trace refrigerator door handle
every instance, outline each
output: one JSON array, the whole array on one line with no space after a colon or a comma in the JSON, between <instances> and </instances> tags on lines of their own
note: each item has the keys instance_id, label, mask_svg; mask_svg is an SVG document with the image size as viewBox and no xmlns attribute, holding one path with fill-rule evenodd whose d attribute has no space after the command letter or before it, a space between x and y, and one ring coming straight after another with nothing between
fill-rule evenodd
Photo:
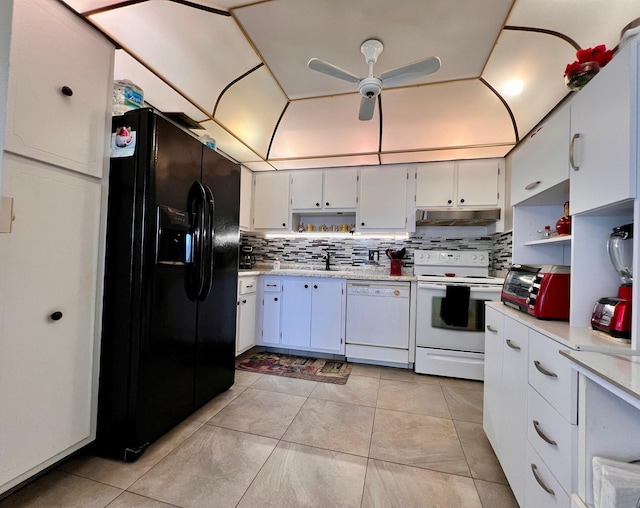
<instances>
[{"instance_id":1,"label":"refrigerator door handle","mask_svg":"<svg viewBox=\"0 0 640 508\"><path fill-rule=\"evenodd\" d=\"M204 188L201 183L196 181L192 185L188 197L188 208L192 218L193 263L190 265L186 275L187 279L186 284L187 293L190 299L195 300L201 295L204 285L203 273L204 253L204 234L205 212L206 193Z\"/></svg>"},{"instance_id":2,"label":"refrigerator door handle","mask_svg":"<svg viewBox=\"0 0 640 508\"><path fill-rule=\"evenodd\" d=\"M203 185L205 195L203 203L203 229L202 272L202 286L198 298L201 302L209 295L212 286L214 267L215 216L215 203L213 193L208 186Z\"/></svg>"}]
</instances>

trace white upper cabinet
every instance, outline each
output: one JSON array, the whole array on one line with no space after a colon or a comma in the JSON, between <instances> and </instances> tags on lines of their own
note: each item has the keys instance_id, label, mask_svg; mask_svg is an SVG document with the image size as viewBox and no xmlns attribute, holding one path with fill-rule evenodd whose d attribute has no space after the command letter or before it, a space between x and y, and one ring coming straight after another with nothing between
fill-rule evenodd
<instances>
[{"instance_id":1,"label":"white upper cabinet","mask_svg":"<svg viewBox=\"0 0 640 508\"><path fill-rule=\"evenodd\" d=\"M6 150L100 178L105 164L105 145L108 139L110 109L112 98L113 46L98 32L77 17L69 15L68 10L57 2L37 0L22 0L14 3L5 146Z\"/></svg>"},{"instance_id":2,"label":"white upper cabinet","mask_svg":"<svg viewBox=\"0 0 640 508\"><path fill-rule=\"evenodd\" d=\"M498 207L500 163L498 159L454 161L421 164L417 170L416 207L421 208L437 208Z\"/></svg>"},{"instance_id":3,"label":"white upper cabinet","mask_svg":"<svg viewBox=\"0 0 640 508\"><path fill-rule=\"evenodd\" d=\"M636 196L638 128L638 38L624 42L614 59L577 94L571 105L571 143L570 198L572 214L593 210L631 198Z\"/></svg>"},{"instance_id":4,"label":"white upper cabinet","mask_svg":"<svg viewBox=\"0 0 640 508\"><path fill-rule=\"evenodd\" d=\"M289 195L289 174L282 172L259 172L254 174L254 200L253 229L258 230L290 230Z\"/></svg>"},{"instance_id":5,"label":"white upper cabinet","mask_svg":"<svg viewBox=\"0 0 640 508\"><path fill-rule=\"evenodd\" d=\"M455 163L451 161L430 163L418 166L417 173L416 207L449 207L454 206Z\"/></svg>"},{"instance_id":6,"label":"white upper cabinet","mask_svg":"<svg viewBox=\"0 0 640 508\"><path fill-rule=\"evenodd\" d=\"M239 226L241 230L248 231L251 227L251 211L253 191L252 178L252 172L242 165L241 169L240 192Z\"/></svg>"},{"instance_id":7,"label":"white upper cabinet","mask_svg":"<svg viewBox=\"0 0 640 508\"><path fill-rule=\"evenodd\" d=\"M292 210L312 210L310 209L321 210L323 207L323 171L305 171L301 170L290 173L291 206Z\"/></svg>"},{"instance_id":8,"label":"white upper cabinet","mask_svg":"<svg viewBox=\"0 0 640 508\"><path fill-rule=\"evenodd\" d=\"M561 187L569 178L569 152L568 145L570 137L570 103L565 103L543 122L534 129L512 154L511 204L535 204L541 197L542 193L546 193L554 188Z\"/></svg>"},{"instance_id":9,"label":"white upper cabinet","mask_svg":"<svg viewBox=\"0 0 640 508\"><path fill-rule=\"evenodd\" d=\"M333 170L319 171L303 170L291 172L291 207L293 211L304 211L319 210L326 211L355 210L357 201L357 168L346 168Z\"/></svg>"},{"instance_id":10,"label":"white upper cabinet","mask_svg":"<svg viewBox=\"0 0 640 508\"><path fill-rule=\"evenodd\" d=\"M324 174L324 205L325 209L340 210L344 210L348 209L353 210L357 207L358 179L358 175L357 168L343 168L345 169L327 170Z\"/></svg>"},{"instance_id":11,"label":"white upper cabinet","mask_svg":"<svg viewBox=\"0 0 640 508\"><path fill-rule=\"evenodd\" d=\"M405 166L374 166L360 169L360 187L357 217L357 230L363 231L368 230L384 230L405 231L408 226L407 215L407 193L409 169ZM415 219L411 225L415 226Z\"/></svg>"},{"instance_id":12,"label":"white upper cabinet","mask_svg":"<svg viewBox=\"0 0 640 508\"><path fill-rule=\"evenodd\" d=\"M458 176L456 202L458 207L494 207L498 205L499 189L499 176L500 166L498 160L494 159L488 159L486 160L473 160L459 161L457 164L457 178Z\"/></svg>"}]
</instances>

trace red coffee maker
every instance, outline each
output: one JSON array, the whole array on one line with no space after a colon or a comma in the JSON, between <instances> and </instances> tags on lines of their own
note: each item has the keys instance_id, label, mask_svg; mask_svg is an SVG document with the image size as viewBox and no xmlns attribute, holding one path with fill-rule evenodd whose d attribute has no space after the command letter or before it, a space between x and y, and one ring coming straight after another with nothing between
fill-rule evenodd
<instances>
[{"instance_id":1,"label":"red coffee maker","mask_svg":"<svg viewBox=\"0 0 640 508\"><path fill-rule=\"evenodd\" d=\"M629 340L631 336L632 281L633 247L633 224L628 224L613 229L607 244L609 257L622 282L618 289L617 297L601 298L594 307L591 320L592 328L603 331L616 338Z\"/></svg>"}]
</instances>

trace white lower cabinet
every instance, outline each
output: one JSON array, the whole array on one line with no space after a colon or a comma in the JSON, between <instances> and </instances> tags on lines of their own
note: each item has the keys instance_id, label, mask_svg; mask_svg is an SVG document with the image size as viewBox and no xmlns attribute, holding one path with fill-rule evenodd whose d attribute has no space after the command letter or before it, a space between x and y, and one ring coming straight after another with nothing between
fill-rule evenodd
<instances>
[{"instance_id":1,"label":"white lower cabinet","mask_svg":"<svg viewBox=\"0 0 640 508\"><path fill-rule=\"evenodd\" d=\"M577 375L571 368L568 360L559 354L559 350L568 348L552 338L532 329L531 317L506 308L489 306L486 310L484 404L483 427L503 469L519 505L523 507L570 507L569 495L575 488L577 480L577 449L578 444L577 409Z\"/></svg>"},{"instance_id":2,"label":"white lower cabinet","mask_svg":"<svg viewBox=\"0 0 640 508\"><path fill-rule=\"evenodd\" d=\"M571 500L551 471L529 443L527 444L526 457L526 462L527 466L525 488L525 504L520 506L527 508L570 508Z\"/></svg>"},{"instance_id":3,"label":"white lower cabinet","mask_svg":"<svg viewBox=\"0 0 640 508\"><path fill-rule=\"evenodd\" d=\"M344 354L344 316L345 300L344 291L345 283L344 279L289 277L282 277L282 329L281 346L286 347Z\"/></svg>"},{"instance_id":4,"label":"white lower cabinet","mask_svg":"<svg viewBox=\"0 0 640 508\"><path fill-rule=\"evenodd\" d=\"M257 277L253 276L240 276L238 282L237 315L236 338L236 356L246 351L255 345L256 335L257 284Z\"/></svg>"},{"instance_id":5,"label":"white lower cabinet","mask_svg":"<svg viewBox=\"0 0 640 508\"><path fill-rule=\"evenodd\" d=\"M95 368L96 296L98 292L101 226L101 181L76 173L51 167L30 159L5 153L2 178L2 192L14 198L12 232L0 235L0 409L0 493L91 441L95 431L92 415Z\"/></svg>"},{"instance_id":6,"label":"white lower cabinet","mask_svg":"<svg viewBox=\"0 0 640 508\"><path fill-rule=\"evenodd\" d=\"M279 346L281 334L281 284L280 277L261 277L261 283L260 287L261 295L261 320L260 343L267 346Z\"/></svg>"},{"instance_id":7,"label":"white lower cabinet","mask_svg":"<svg viewBox=\"0 0 640 508\"><path fill-rule=\"evenodd\" d=\"M483 426L505 473L515 497L522 507L524 501L525 481L524 459L526 443L527 397L527 378L526 369L528 354L528 329L522 324L490 308L486 308L485 356L485 377Z\"/></svg>"}]
</instances>

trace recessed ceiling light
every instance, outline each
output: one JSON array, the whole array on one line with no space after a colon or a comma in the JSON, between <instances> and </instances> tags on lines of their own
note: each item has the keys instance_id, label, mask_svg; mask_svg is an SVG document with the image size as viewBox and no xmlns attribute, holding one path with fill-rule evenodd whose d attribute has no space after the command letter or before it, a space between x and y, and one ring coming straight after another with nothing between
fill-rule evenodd
<instances>
[{"instance_id":1,"label":"recessed ceiling light","mask_svg":"<svg viewBox=\"0 0 640 508\"><path fill-rule=\"evenodd\" d=\"M519 95L522 91L524 86L522 81L518 79L514 79L507 82L502 86L503 93L510 96L514 96Z\"/></svg>"}]
</instances>

